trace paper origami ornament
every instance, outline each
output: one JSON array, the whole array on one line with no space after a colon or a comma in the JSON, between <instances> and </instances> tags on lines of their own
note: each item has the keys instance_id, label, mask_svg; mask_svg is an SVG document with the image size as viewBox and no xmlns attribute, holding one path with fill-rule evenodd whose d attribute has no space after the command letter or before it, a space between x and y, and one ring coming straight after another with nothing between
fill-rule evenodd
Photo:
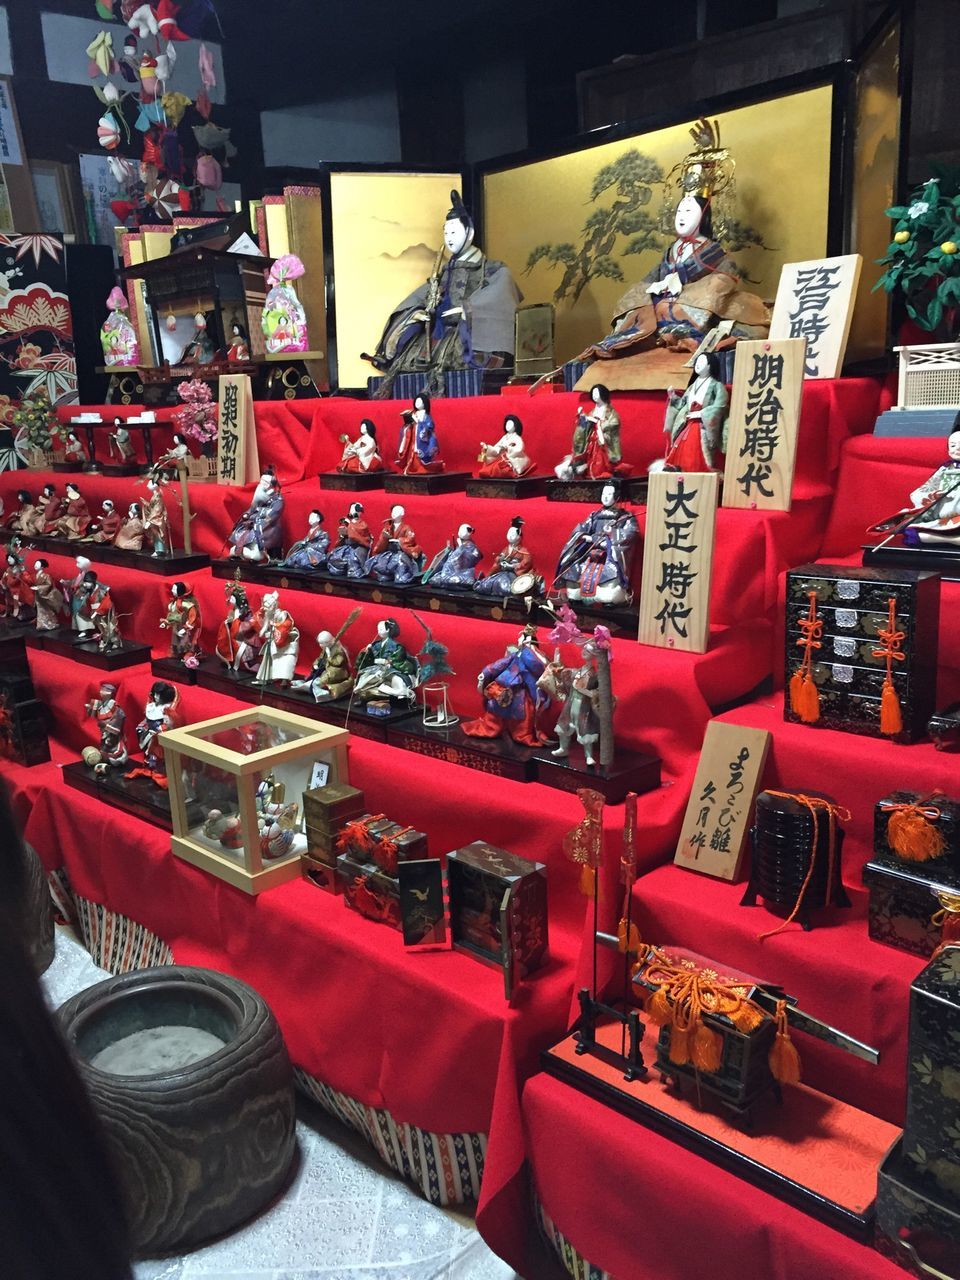
<instances>
[{"instance_id":1,"label":"paper origami ornament","mask_svg":"<svg viewBox=\"0 0 960 1280\"><path fill-rule=\"evenodd\" d=\"M111 74L114 62L114 54L112 36L109 32L101 30L85 51L101 74L107 76Z\"/></svg>"},{"instance_id":2,"label":"paper origami ornament","mask_svg":"<svg viewBox=\"0 0 960 1280\"><path fill-rule=\"evenodd\" d=\"M97 132L99 145L106 150L114 150L119 146L120 138L118 126L115 118L111 112L107 112L99 119Z\"/></svg>"}]
</instances>

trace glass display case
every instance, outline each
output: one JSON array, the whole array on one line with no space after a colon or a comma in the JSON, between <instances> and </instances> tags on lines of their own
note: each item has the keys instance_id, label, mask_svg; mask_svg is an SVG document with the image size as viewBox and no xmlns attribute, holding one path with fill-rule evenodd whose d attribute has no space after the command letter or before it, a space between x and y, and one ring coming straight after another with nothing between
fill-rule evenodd
<instances>
[{"instance_id":1,"label":"glass display case","mask_svg":"<svg viewBox=\"0 0 960 1280\"><path fill-rule=\"evenodd\" d=\"M252 708L169 731L163 737L173 825L172 850L176 855L253 895L300 875L301 857L307 850L303 805L303 793L329 783L348 783L347 748L349 732L279 710Z\"/></svg>"}]
</instances>

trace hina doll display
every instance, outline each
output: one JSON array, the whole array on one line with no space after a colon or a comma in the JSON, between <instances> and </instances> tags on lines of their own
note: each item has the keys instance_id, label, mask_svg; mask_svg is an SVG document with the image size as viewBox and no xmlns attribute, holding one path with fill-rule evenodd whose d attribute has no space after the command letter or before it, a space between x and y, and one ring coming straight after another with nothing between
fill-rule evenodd
<instances>
[{"instance_id":1,"label":"hina doll display","mask_svg":"<svg viewBox=\"0 0 960 1280\"><path fill-rule=\"evenodd\" d=\"M519 479L532 473L535 465L527 454L523 439L523 424L515 414L507 414L503 424L503 433L498 441L491 445L481 442L478 460L480 464L477 474L478 478L495 479Z\"/></svg>"},{"instance_id":2,"label":"hina doll display","mask_svg":"<svg viewBox=\"0 0 960 1280\"><path fill-rule=\"evenodd\" d=\"M72 539L78 539L84 537L91 523L91 519L88 507L77 486L69 482L66 486L65 501L65 509L56 522L55 530L56 536Z\"/></svg>"},{"instance_id":3,"label":"hina doll display","mask_svg":"<svg viewBox=\"0 0 960 1280\"><path fill-rule=\"evenodd\" d=\"M179 694L174 686L164 681L156 681L151 687L145 707L143 718L136 727L137 742L148 770L166 783L163 755L162 734L177 726L179 702Z\"/></svg>"},{"instance_id":4,"label":"hina doll display","mask_svg":"<svg viewBox=\"0 0 960 1280\"><path fill-rule=\"evenodd\" d=\"M902 531L904 545L910 547L937 546L942 548L948 546L960 547L960 415L958 415L947 441L947 459L928 479L910 494L910 505L889 519L871 527L869 532L890 534Z\"/></svg>"},{"instance_id":5,"label":"hina doll display","mask_svg":"<svg viewBox=\"0 0 960 1280\"><path fill-rule=\"evenodd\" d=\"M548 739L538 730L538 714L549 702L549 697L538 683L547 666L547 660L540 649L536 628L529 625L523 628L516 645L509 645L503 657L485 666L478 678L477 686L482 698L483 712L479 719L463 722L462 729L465 734L472 737L494 739L506 734L519 744L531 747L542 746Z\"/></svg>"},{"instance_id":6,"label":"hina doll display","mask_svg":"<svg viewBox=\"0 0 960 1280\"><path fill-rule=\"evenodd\" d=\"M561 552L554 580L554 588L563 590L568 600L607 605L627 604L631 599L630 575L639 530L636 518L618 504L618 487L612 482L603 486L601 493L601 506L576 525Z\"/></svg>"},{"instance_id":7,"label":"hina doll display","mask_svg":"<svg viewBox=\"0 0 960 1280\"><path fill-rule=\"evenodd\" d=\"M309 512L307 534L289 549L286 556L280 563L280 567L304 571L320 570L325 568L329 546L329 535L323 528L323 514L317 508Z\"/></svg>"},{"instance_id":8,"label":"hina doll display","mask_svg":"<svg viewBox=\"0 0 960 1280\"><path fill-rule=\"evenodd\" d=\"M668 388L664 428L668 441L665 460L654 463L649 469L689 472L722 471L724 467L723 444L724 429L729 405L729 396L720 376L719 359L714 353L697 355L691 380L682 394Z\"/></svg>"},{"instance_id":9,"label":"hina doll display","mask_svg":"<svg viewBox=\"0 0 960 1280\"><path fill-rule=\"evenodd\" d=\"M364 355L385 377L380 394L387 398L397 375L406 372L427 372L429 385L441 389L446 370L497 368L513 362L515 314L522 297L508 268L501 262L488 259L474 243L475 227L458 191L451 191L451 207L444 222L443 238L448 257L444 264L440 250L432 277L396 306L388 321L373 356Z\"/></svg>"},{"instance_id":10,"label":"hina doll display","mask_svg":"<svg viewBox=\"0 0 960 1280\"><path fill-rule=\"evenodd\" d=\"M419 394L414 398L413 409L403 411L401 432L395 464L398 471L404 475L433 474L443 472L445 467L442 461L434 422L432 418L430 398L424 394Z\"/></svg>"},{"instance_id":11,"label":"hina doll display","mask_svg":"<svg viewBox=\"0 0 960 1280\"><path fill-rule=\"evenodd\" d=\"M122 525L121 515L116 511L114 501L108 498L104 500L100 514L90 528L90 540L102 544L114 544Z\"/></svg>"},{"instance_id":12,"label":"hina doll display","mask_svg":"<svg viewBox=\"0 0 960 1280\"><path fill-rule=\"evenodd\" d=\"M139 502L133 502L129 504L126 516L122 521L114 540L114 544L118 549L141 552L145 534L143 510Z\"/></svg>"},{"instance_id":13,"label":"hina doll display","mask_svg":"<svg viewBox=\"0 0 960 1280\"><path fill-rule=\"evenodd\" d=\"M253 682L259 684L272 684L282 687L289 685L295 679L299 648L299 631L291 615L279 605L279 592L264 594L256 620L262 647L260 651L260 662Z\"/></svg>"},{"instance_id":14,"label":"hina doll display","mask_svg":"<svg viewBox=\"0 0 960 1280\"><path fill-rule=\"evenodd\" d=\"M4 570L0 578L0 592L2 592L3 616L8 620L28 622L34 618L34 593L20 556L15 550L11 549L6 553Z\"/></svg>"},{"instance_id":15,"label":"hina doll display","mask_svg":"<svg viewBox=\"0 0 960 1280\"><path fill-rule=\"evenodd\" d=\"M336 468L338 472L352 474L379 472L385 470L377 439L376 425L369 419L362 419L356 441L351 442L348 436L342 435L339 440L344 444L341 460Z\"/></svg>"},{"instance_id":16,"label":"hina doll display","mask_svg":"<svg viewBox=\"0 0 960 1280\"><path fill-rule=\"evenodd\" d=\"M94 631L94 625L89 613L87 594L84 589L85 574L91 569L91 562L86 556L78 555L75 559L75 576L71 579L60 580L59 584L63 589L64 597L68 607L71 621L71 629L81 635L88 635Z\"/></svg>"},{"instance_id":17,"label":"hina doll display","mask_svg":"<svg viewBox=\"0 0 960 1280\"><path fill-rule=\"evenodd\" d=\"M238 673L255 674L259 668L262 643L257 622L247 596L245 587L240 583L232 583L226 588L225 593L228 607L226 617L219 627L216 644L216 654L228 669Z\"/></svg>"},{"instance_id":18,"label":"hina doll display","mask_svg":"<svg viewBox=\"0 0 960 1280\"><path fill-rule=\"evenodd\" d=\"M349 653L340 638L345 628L335 636L325 629L315 637L320 651L305 679L294 681L292 688L309 690L316 702L331 701L347 696L351 691L354 683Z\"/></svg>"},{"instance_id":19,"label":"hina doll display","mask_svg":"<svg viewBox=\"0 0 960 1280\"><path fill-rule=\"evenodd\" d=\"M350 505L347 515L339 520L337 544L330 550L327 559L327 572L336 576L354 578L364 577L373 537L364 518L364 507L359 501Z\"/></svg>"},{"instance_id":20,"label":"hina doll display","mask_svg":"<svg viewBox=\"0 0 960 1280\"><path fill-rule=\"evenodd\" d=\"M153 556L158 557L168 554L172 548L169 520L163 495L162 483L157 477L147 480L148 498L143 510L143 536L149 547Z\"/></svg>"},{"instance_id":21,"label":"hina doll display","mask_svg":"<svg viewBox=\"0 0 960 1280\"><path fill-rule=\"evenodd\" d=\"M399 625L392 617L378 622L376 639L358 653L355 666L354 698L362 702L384 699L402 705L413 705L419 681L419 670L416 658L398 641Z\"/></svg>"},{"instance_id":22,"label":"hina doll display","mask_svg":"<svg viewBox=\"0 0 960 1280\"><path fill-rule=\"evenodd\" d=\"M123 290L115 286L107 297L108 316L101 328L100 335L104 364L107 368L136 366L139 361L139 349L135 329L125 313L128 309L128 300Z\"/></svg>"},{"instance_id":23,"label":"hina doll display","mask_svg":"<svg viewBox=\"0 0 960 1280\"><path fill-rule=\"evenodd\" d=\"M86 452L81 442L74 432L71 431L67 436L64 446L64 460L69 463L78 464L82 464L86 462L87 458Z\"/></svg>"},{"instance_id":24,"label":"hina doll display","mask_svg":"<svg viewBox=\"0 0 960 1280\"><path fill-rule=\"evenodd\" d=\"M282 519L284 500L279 483L271 467L262 473L257 485L250 505L237 521L228 539L231 557L238 557L253 562L263 562L282 557Z\"/></svg>"},{"instance_id":25,"label":"hina doll display","mask_svg":"<svg viewBox=\"0 0 960 1280\"><path fill-rule=\"evenodd\" d=\"M86 717L96 720L100 737L100 753L102 761L111 767L116 768L126 765L129 758L125 737L126 714L117 702L118 687L115 683L105 682L100 685L97 696L85 704Z\"/></svg>"},{"instance_id":26,"label":"hina doll display","mask_svg":"<svg viewBox=\"0 0 960 1280\"><path fill-rule=\"evenodd\" d=\"M49 571L49 564L46 559L40 558L34 562L30 583L33 593L33 600L36 611L36 626L39 631L59 629L64 606L64 594L54 581Z\"/></svg>"},{"instance_id":27,"label":"hina doll display","mask_svg":"<svg viewBox=\"0 0 960 1280\"><path fill-rule=\"evenodd\" d=\"M676 236L655 268L622 296L616 306L611 334L582 352L577 359L604 361L634 357L658 345L693 352L708 332L723 319L732 322L731 337L761 339L769 333L770 311L760 298L740 288L740 271L713 237L709 197L705 194L685 194L677 205L674 222Z\"/></svg>"},{"instance_id":28,"label":"hina doll display","mask_svg":"<svg viewBox=\"0 0 960 1280\"><path fill-rule=\"evenodd\" d=\"M108 434L108 442L111 458L115 453L122 465L131 464L135 459L135 450L132 443L130 433L124 424L123 419L119 417L114 417L114 431Z\"/></svg>"},{"instance_id":29,"label":"hina doll display","mask_svg":"<svg viewBox=\"0 0 960 1280\"><path fill-rule=\"evenodd\" d=\"M293 254L286 254L276 259L269 271L268 280L269 287L264 304L261 321L267 354L307 352L309 348L305 311L291 283L306 272L301 260Z\"/></svg>"},{"instance_id":30,"label":"hina doll display","mask_svg":"<svg viewBox=\"0 0 960 1280\"><path fill-rule=\"evenodd\" d=\"M605 479L628 474L630 469L623 465L620 440L620 420L611 403L609 390L600 383L591 388L590 395L593 406L589 413L578 407L571 453L554 469L558 479L569 481L580 479Z\"/></svg>"},{"instance_id":31,"label":"hina doll display","mask_svg":"<svg viewBox=\"0 0 960 1280\"><path fill-rule=\"evenodd\" d=\"M105 652L122 647L123 641L119 630L117 614L113 603L109 586L100 582L95 571L87 570L84 574L80 590L81 600L80 610L83 615L90 620L97 637L99 651ZM89 638L89 632L82 634L82 638Z\"/></svg>"},{"instance_id":32,"label":"hina doll display","mask_svg":"<svg viewBox=\"0 0 960 1280\"><path fill-rule=\"evenodd\" d=\"M506 545L496 558L491 574L475 581L473 589L480 594L498 597L527 594L542 591L542 581L535 572L532 556L522 543L522 529L525 522L522 517L514 517L506 533Z\"/></svg>"},{"instance_id":33,"label":"hina doll display","mask_svg":"<svg viewBox=\"0 0 960 1280\"><path fill-rule=\"evenodd\" d=\"M196 667L202 655L200 644L202 632L202 618L198 603L188 584L179 581L172 584L170 591L171 599L165 616L159 623L160 629L170 631L170 657L181 662L187 667Z\"/></svg>"},{"instance_id":34,"label":"hina doll display","mask_svg":"<svg viewBox=\"0 0 960 1280\"><path fill-rule=\"evenodd\" d=\"M250 351L248 337L243 325L236 322L231 325L231 340L227 352L227 362L246 362L250 360Z\"/></svg>"},{"instance_id":35,"label":"hina doll display","mask_svg":"<svg viewBox=\"0 0 960 1280\"><path fill-rule=\"evenodd\" d=\"M423 582L435 587L450 589L471 589L477 581L477 566L482 557L482 553L473 540L474 526L464 523L459 526L455 539L449 540L446 545L438 554L423 575Z\"/></svg>"},{"instance_id":36,"label":"hina doll display","mask_svg":"<svg viewBox=\"0 0 960 1280\"><path fill-rule=\"evenodd\" d=\"M420 577L424 562L424 554L416 539L416 535L412 527L405 523L405 509L400 504L392 506L389 518L383 522L382 528L366 564L366 576L372 577L383 583L406 585Z\"/></svg>"},{"instance_id":37,"label":"hina doll display","mask_svg":"<svg viewBox=\"0 0 960 1280\"><path fill-rule=\"evenodd\" d=\"M170 445L155 463L153 469L154 473L164 470L173 470L177 471L182 467L186 466L192 456L190 449L185 436L179 433L174 433Z\"/></svg>"}]
</instances>

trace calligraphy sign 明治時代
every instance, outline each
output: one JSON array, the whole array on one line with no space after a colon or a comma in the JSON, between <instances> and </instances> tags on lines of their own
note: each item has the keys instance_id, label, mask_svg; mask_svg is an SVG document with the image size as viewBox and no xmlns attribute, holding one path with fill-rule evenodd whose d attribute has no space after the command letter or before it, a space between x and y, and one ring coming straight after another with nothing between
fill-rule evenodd
<instances>
[{"instance_id":1,"label":"calligraphy sign \u660e\u6cbb\u6642\u4ee3","mask_svg":"<svg viewBox=\"0 0 960 1280\"><path fill-rule=\"evenodd\" d=\"M252 393L249 375L230 375L219 377L217 464L217 483L242 485L255 481L259 474L259 463L255 432Z\"/></svg>"},{"instance_id":2,"label":"calligraphy sign \u660e\u6cbb\u6642\u4ee3","mask_svg":"<svg viewBox=\"0 0 960 1280\"><path fill-rule=\"evenodd\" d=\"M716 473L663 472L649 476L638 638L641 643L699 653L707 651L710 619L710 589L719 477Z\"/></svg>"},{"instance_id":3,"label":"calligraphy sign \u660e\u6cbb\u6642\u4ee3","mask_svg":"<svg viewBox=\"0 0 960 1280\"><path fill-rule=\"evenodd\" d=\"M790 511L803 380L803 367L805 339L779 341L741 341L737 345L727 436L722 503L724 507Z\"/></svg>"},{"instance_id":4,"label":"calligraphy sign \u660e\u6cbb\u6642\u4ee3","mask_svg":"<svg viewBox=\"0 0 960 1280\"><path fill-rule=\"evenodd\" d=\"M675 864L729 881L737 879L757 794L760 788L771 739L769 731L716 721L708 724L675 855Z\"/></svg>"},{"instance_id":5,"label":"calligraphy sign \u660e\u6cbb\u6642\u4ee3","mask_svg":"<svg viewBox=\"0 0 960 1280\"><path fill-rule=\"evenodd\" d=\"M863 258L858 253L826 259L784 264L781 272L769 334L773 341L788 338L805 338L807 346L804 374L809 379L837 378L842 368Z\"/></svg>"}]
</instances>

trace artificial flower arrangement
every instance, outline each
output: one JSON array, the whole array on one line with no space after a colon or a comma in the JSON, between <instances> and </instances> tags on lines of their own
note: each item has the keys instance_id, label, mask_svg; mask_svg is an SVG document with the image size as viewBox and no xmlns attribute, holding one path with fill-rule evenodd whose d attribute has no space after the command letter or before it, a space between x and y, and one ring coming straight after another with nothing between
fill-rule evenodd
<instances>
[{"instance_id":1,"label":"artificial flower arrangement","mask_svg":"<svg viewBox=\"0 0 960 1280\"><path fill-rule=\"evenodd\" d=\"M179 432L198 445L205 456L210 454L218 433L218 406L207 383L199 379L190 379L179 384L177 391L183 404L173 416Z\"/></svg>"},{"instance_id":2,"label":"artificial flower arrangement","mask_svg":"<svg viewBox=\"0 0 960 1280\"><path fill-rule=\"evenodd\" d=\"M28 450L33 456L35 466L43 466L49 453L60 446L59 431L59 422L46 390L41 387L24 397L13 413L13 425L17 441L25 456Z\"/></svg>"},{"instance_id":3,"label":"artificial flower arrangement","mask_svg":"<svg viewBox=\"0 0 960 1280\"><path fill-rule=\"evenodd\" d=\"M878 261L886 268L875 287L902 296L907 313L922 328L931 332L943 326L951 339L956 338L960 308L960 171L942 171L913 192L905 205L890 207L885 214L895 222L892 240L886 255Z\"/></svg>"}]
</instances>

